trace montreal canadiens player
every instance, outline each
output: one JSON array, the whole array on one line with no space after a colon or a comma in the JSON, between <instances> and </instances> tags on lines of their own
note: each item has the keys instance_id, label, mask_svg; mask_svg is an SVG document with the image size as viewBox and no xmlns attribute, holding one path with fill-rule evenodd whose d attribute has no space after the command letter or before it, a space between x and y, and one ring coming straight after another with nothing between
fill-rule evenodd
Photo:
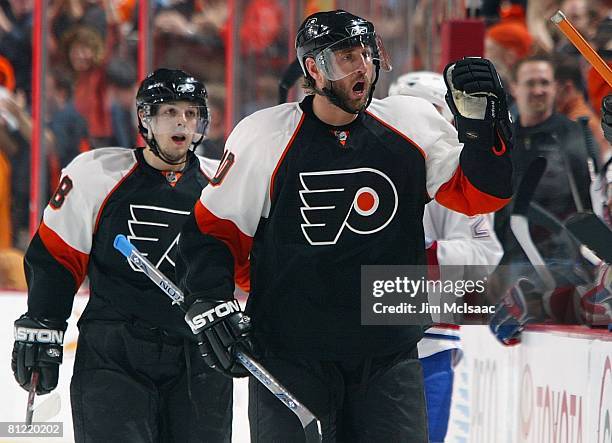
<instances>
[{"instance_id":1,"label":"montreal canadiens player","mask_svg":"<svg viewBox=\"0 0 612 443\"><path fill-rule=\"evenodd\" d=\"M75 438L77 442L162 441L231 442L232 382L209 368L200 357L198 347L181 314L142 272L136 272L124 257L112 247L116 234L124 234L165 273L174 276L174 262L180 229L215 169L210 162L195 156L191 149L202 140L209 121L205 85L183 71L159 68L141 83L136 99L140 132L147 145L143 148L101 148L78 155L63 171L60 184L45 210L43 219L26 253L25 264L28 286L28 310L15 323L15 342L12 357L12 367L17 383L29 390L33 371L39 374L36 392L44 395L56 388L62 356L62 342L75 293L87 275L90 283L90 299L79 321L79 338L70 390Z\"/></svg>"},{"instance_id":2,"label":"montreal canadiens player","mask_svg":"<svg viewBox=\"0 0 612 443\"><path fill-rule=\"evenodd\" d=\"M210 186L205 188L181 234L176 272L189 308L186 319L199 341L206 363L229 376L243 376L246 372L235 359L236 345L258 354L266 368L321 420L324 441L428 441L422 371L415 347L426 329L420 325L392 326L362 326L360 307L361 266L366 265L424 265L426 261L422 219L425 204L433 198L452 209L471 215L490 212L506 205L511 195L511 168L508 120L503 89L492 63L480 58L466 58L448 66L445 72L451 109L457 120L457 130L423 99L398 95L378 101L372 97L380 71L390 70L389 59L372 23L340 9L310 15L296 31L296 48L308 94L301 103L288 103L259 111L243 119L228 137L223 160ZM304 437L298 418L257 381L249 380L249 414L252 442L303 441ZM235 282L251 291L245 313L225 308L232 301Z\"/></svg>"},{"instance_id":3,"label":"montreal canadiens player","mask_svg":"<svg viewBox=\"0 0 612 443\"><path fill-rule=\"evenodd\" d=\"M492 272L503 256L503 250L492 228L492 214L469 216L448 209L433 200L425 206L423 221L428 264L432 266L453 266L451 271L454 275L441 275L441 278L454 278L474 281L485 277ZM426 331L423 338L418 344L418 352L423 368L429 427L429 442L443 442L448 428L453 381L453 369L461 357L459 326L450 324L435 324ZM423 98L435 106L445 119L452 123L453 116L445 100L447 89L441 74L427 71L420 71L401 75L389 87L389 95L405 95ZM461 275L455 274L461 268Z\"/></svg>"}]
</instances>

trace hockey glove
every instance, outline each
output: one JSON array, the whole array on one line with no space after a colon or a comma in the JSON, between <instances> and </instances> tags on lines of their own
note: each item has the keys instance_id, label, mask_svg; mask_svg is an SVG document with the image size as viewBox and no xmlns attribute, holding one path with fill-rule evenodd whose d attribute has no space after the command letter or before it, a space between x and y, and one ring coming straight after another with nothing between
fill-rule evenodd
<instances>
[{"instance_id":1,"label":"hockey glove","mask_svg":"<svg viewBox=\"0 0 612 443\"><path fill-rule=\"evenodd\" d=\"M491 319L489 325L492 332L495 336L502 344L507 345L516 344L520 342L520 334L527 323L531 320L528 314L526 299L527 294L534 291L535 287L527 278L520 278L515 285L508 290L501 300L496 306L495 313Z\"/></svg>"},{"instance_id":2,"label":"hockey glove","mask_svg":"<svg viewBox=\"0 0 612 443\"><path fill-rule=\"evenodd\" d=\"M607 95L602 101L602 111L601 124L606 140L610 143L612 143L612 95Z\"/></svg>"},{"instance_id":3,"label":"hockey glove","mask_svg":"<svg viewBox=\"0 0 612 443\"><path fill-rule=\"evenodd\" d=\"M487 59L476 57L466 57L454 63L448 64L444 71L444 79L447 87L446 100L454 116L459 139L463 143L470 142L479 145L488 150L496 143L495 132L498 132L504 144L510 147L511 135L511 119L506 102L506 95L500 79L492 63Z\"/></svg>"},{"instance_id":4,"label":"hockey glove","mask_svg":"<svg viewBox=\"0 0 612 443\"><path fill-rule=\"evenodd\" d=\"M11 366L16 380L22 388L29 391L32 371L35 367L40 371L39 380L36 391L38 395L46 394L55 389L58 383L59 371L59 366L62 362L64 333L67 326L66 322L47 320L37 320L29 317L28 314L23 314L14 324L15 341L12 356Z\"/></svg>"},{"instance_id":5,"label":"hockey glove","mask_svg":"<svg viewBox=\"0 0 612 443\"><path fill-rule=\"evenodd\" d=\"M604 326L612 324L612 268L608 263L604 263L598 267L595 282L589 285L580 286L576 286L577 294L580 298L580 309L579 309L581 320L589 326Z\"/></svg>"},{"instance_id":6,"label":"hockey glove","mask_svg":"<svg viewBox=\"0 0 612 443\"><path fill-rule=\"evenodd\" d=\"M202 357L208 366L230 377L244 377L250 373L236 360L235 353L238 347L253 354L253 343L250 331L251 327L250 318L243 314L237 300L213 300L197 299L186 312L185 319L192 331L196 336Z\"/></svg>"}]
</instances>

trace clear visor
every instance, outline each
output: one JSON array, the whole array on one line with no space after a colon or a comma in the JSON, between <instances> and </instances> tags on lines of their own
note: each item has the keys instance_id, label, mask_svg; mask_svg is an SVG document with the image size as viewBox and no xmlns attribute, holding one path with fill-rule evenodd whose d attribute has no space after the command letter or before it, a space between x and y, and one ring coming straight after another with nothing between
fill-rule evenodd
<instances>
[{"instance_id":1,"label":"clear visor","mask_svg":"<svg viewBox=\"0 0 612 443\"><path fill-rule=\"evenodd\" d=\"M368 33L346 38L335 43L316 55L315 62L318 68L327 79L331 81L337 81L359 71L365 71L375 60L379 62L380 68L385 71L389 71L392 69L389 57L385 49L381 38L373 33Z\"/></svg>"},{"instance_id":2,"label":"clear visor","mask_svg":"<svg viewBox=\"0 0 612 443\"><path fill-rule=\"evenodd\" d=\"M166 135L172 137L185 137L195 143L205 135L209 121L206 107L189 104L177 104L170 103L158 105L156 115L145 117L154 135Z\"/></svg>"}]
</instances>

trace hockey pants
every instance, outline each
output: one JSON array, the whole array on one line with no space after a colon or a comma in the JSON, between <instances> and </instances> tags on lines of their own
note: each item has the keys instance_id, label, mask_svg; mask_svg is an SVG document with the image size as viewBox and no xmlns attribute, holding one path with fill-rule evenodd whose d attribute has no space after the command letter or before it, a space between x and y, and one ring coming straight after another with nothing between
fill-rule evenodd
<instances>
[{"instance_id":1,"label":"hockey pants","mask_svg":"<svg viewBox=\"0 0 612 443\"><path fill-rule=\"evenodd\" d=\"M321 420L324 442L345 442L428 443L427 422L422 370L415 351L408 354L388 356L349 362L335 362L309 361L301 359L281 359L277 355L267 354L263 362L267 369L300 401ZM259 443L298 443L304 441L303 429L297 417L282 403L255 379L249 379L249 418L251 429L251 441Z\"/></svg>"},{"instance_id":2,"label":"hockey pants","mask_svg":"<svg viewBox=\"0 0 612 443\"><path fill-rule=\"evenodd\" d=\"M188 442L227 443L231 442L232 397L233 387L232 380L205 367L195 343L169 337L161 331L118 321L91 321L81 324L73 376L71 383L71 397L75 442L125 443L154 442Z\"/></svg>"}]
</instances>

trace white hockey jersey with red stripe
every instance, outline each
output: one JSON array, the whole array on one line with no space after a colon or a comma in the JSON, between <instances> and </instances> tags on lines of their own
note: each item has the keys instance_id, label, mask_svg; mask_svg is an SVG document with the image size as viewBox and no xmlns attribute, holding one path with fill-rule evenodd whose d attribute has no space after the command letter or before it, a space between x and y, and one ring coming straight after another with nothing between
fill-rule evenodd
<instances>
[{"instance_id":1,"label":"white hockey jersey with red stripe","mask_svg":"<svg viewBox=\"0 0 612 443\"><path fill-rule=\"evenodd\" d=\"M440 278L446 280L455 280L459 279L474 281L479 280L491 274L503 256L503 249L493 230L493 214L478 215L469 217L465 215L448 209L440 205L435 200L426 205L423 221L426 238L434 242L427 252L429 266L441 266ZM443 324L434 324L434 326L426 331L423 339L418 344L419 357L423 358L448 349L460 349L460 331L458 325ZM430 305L440 305L440 294L430 294ZM451 302L457 300L445 300Z\"/></svg>"}]
</instances>

